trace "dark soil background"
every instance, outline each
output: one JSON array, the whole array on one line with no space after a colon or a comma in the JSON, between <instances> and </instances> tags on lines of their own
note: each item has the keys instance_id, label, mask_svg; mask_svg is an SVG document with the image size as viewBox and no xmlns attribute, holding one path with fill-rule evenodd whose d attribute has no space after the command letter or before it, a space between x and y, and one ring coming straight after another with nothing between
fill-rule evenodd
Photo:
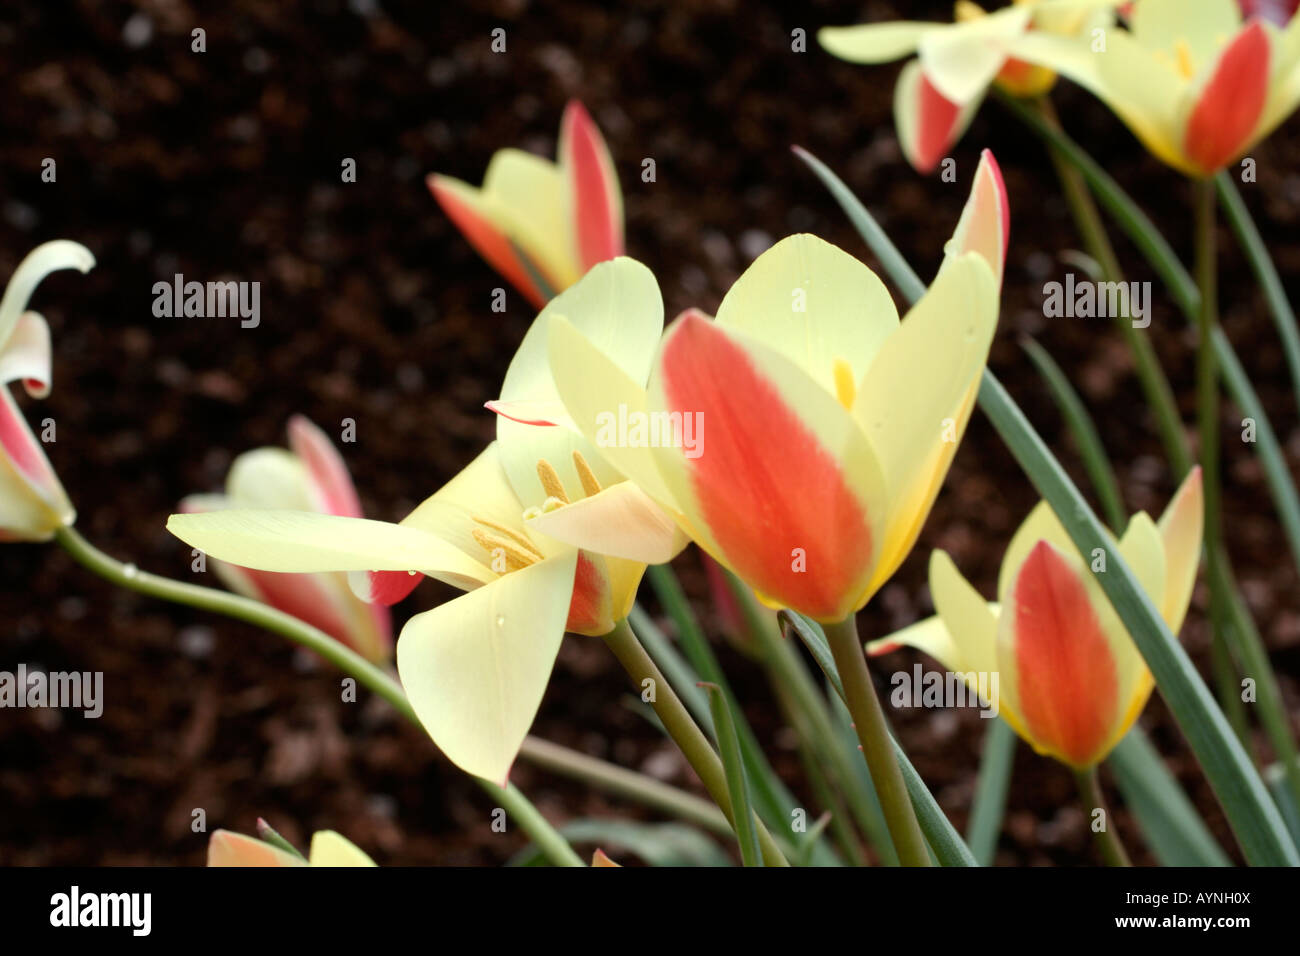
<instances>
[{"instance_id":1,"label":"dark soil background","mask_svg":"<svg viewBox=\"0 0 1300 956\"><path fill-rule=\"evenodd\" d=\"M831 199L787 148L801 143L838 170L928 275L960 211L981 146L994 146L1011 191L1012 236L1001 326L990 363L1079 480L1078 457L1017 339L1033 333L1069 371L1098 421L1130 508L1160 512L1173 488L1122 342L1105 320L1042 318L1041 284L1068 269L1057 256L1077 243L1044 152L997 103L989 102L956 150L958 183L919 177L900 158L890 106L897 67L861 68L828 57L811 38L819 25L951 14L948 2L683 3L481 2L27 2L0 12L0 274L40 241L64 236L87 244L99 261L88 277L63 271L45 282L34 303L54 328L56 390L31 416L56 418L59 441L48 450L80 512L79 529L106 551L153 571L189 577L189 551L164 531L165 518L185 493L218 489L234 454L283 440L288 416L302 411L335 435L343 418L357 421L357 442L343 448L370 516L396 520L463 466L494 433L485 410L533 313L515 293L504 316L490 312L491 290L502 284L448 223L422 184L431 170L478 182L493 150L515 144L552 156L561 110L571 96L587 103L611 144L626 196L628 248L658 274L671 315L690 304L712 309L747 262L776 238L804 229L868 255ZM208 837L190 831L191 811L204 808L209 826L251 831L260 814L301 845L315 828L338 828L384 864L500 864L525 844L520 832L492 833L488 799L381 702L339 703L339 676L256 629L115 590L82 570L55 546L0 546L0 666L104 671L106 710L99 721L56 711L0 711L0 862L11 864L201 864ZM984 593L992 593L1003 546L1036 497L988 424L977 414L916 552L862 616L863 633L882 634L929 612L925 556L942 545ZM543 736L692 788L696 782L671 746L626 706L627 682L598 641L569 638L534 730ZM1226 467L1229 545L1295 715L1300 709L1300 613L1294 572L1251 446L1227 440ZM1020 746L998 863L1079 865L1096 862L1068 772ZM1063 83L1055 96L1068 128L1138 197L1189 259L1189 186L1148 156L1101 105ZM1295 404L1269 316L1226 229L1223 233L1223 319L1295 464L1300 448ZM974 710L894 713L912 760L959 828L967 822L983 727ZM1259 182L1242 188L1295 294L1300 140L1294 120L1257 150ZM237 320L153 318L151 285L178 272L197 280L261 281L262 326L241 330ZM759 670L719 639L718 648L762 740L792 787L809 796ZM513 778L552 819L650 815L520 762ZM1193 337L1158 286L1150 335L1192 421ZM1229 840L1218 806L1158 697L1143 720L1219 836ZM1182 636L1200 665L1208 663L1201 592ZM444 597L429 583L398 609L398 621ZM706 597L696 554L679 561L689 591ZM1151 862L1122 809L1119 828L1141 861ZM491 54L489 32L505 27L509 52ZM340 183L342 158L357 159L357 183ZM913 664L909 651L885 660L878 673ZM40 182L43 158L57 160L57 183ZM191 53L191 29L206 30L207 52ZM1132 279L1151 275L1121 244ZM808 31L808 52L791 52L793 29ZM644 157L656 159L657 182L640 181ZM1239 433L1240 414L1225 410L1226 438Z\"/></svg>"}]
</instances>

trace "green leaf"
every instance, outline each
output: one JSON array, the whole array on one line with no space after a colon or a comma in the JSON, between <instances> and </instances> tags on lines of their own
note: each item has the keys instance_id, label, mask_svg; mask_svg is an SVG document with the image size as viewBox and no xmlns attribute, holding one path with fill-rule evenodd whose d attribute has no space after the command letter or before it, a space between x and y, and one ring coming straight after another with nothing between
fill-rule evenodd
<instances>
[{"instance_id":1,"label":"green leaf","mask_svg":"<svg viewBox=\"0 0 1300 956\"><path fill-rule=\"evenodd\" d=\"M973 855L980 865L989 866L993 864L998 838L1001 831L1005 810L1007 794L1018 736L1004 720L994 718L989 724L985 732L980 766L966 839Z\"/></svg>"},{"instance_id":2,"label":"green leaf","mask_svg":"<svg viewBox=\"0 0 1300 956\"><path fill-rule=\"evenodd\" d=\"M733 865L731 859L723 848L699 830L680 823L647 823L602 819L578 819L560 828L560 832L572 843L598 846L615 856L620 851L633 853L652 866L724 867ZM545 861L538 849L530 844L507 864L513 866L545 865Z\"/></svg>"},{"instance_id":3,"label":"green leaf","mask_svg":"<svg viewBox=\"0 0 1300 956\"><path fill-rule=\"evenodd\" d=\"M725 694L717 684L703 682L699 685L708 693L733 812L742 859L745 867L763 866L751 805L750 790L742 759L733 716Z\"/></svg>"},{"instance_id":4,"label":"green leaf","mask_svg":"<svg viewBox=\"0 0 1300 956\"><path fill-rule=\"evenodd\" d=\"M1198 812L1167 767L1163 759L1139 726L1135 725L1108 757L1107 764L1123 796L1126 805L1135 816L1146 841L1162 866L1226 867L1233 864L1211 835Z\"/></svg>"},{"instance_id":5,"label":"green leaf","mask_svg":"<svg viewBox=\"0 0 1300 956\"><path fill-rule=\"evenodd\" d=\"M1300 865L1300 856L1264 784L1196 670L1119 553L1108 547L1108 533L1054 456L994 375L985 369L979 392L979 405L1043 498L1047 500L1085 559L1098 547L1113 555L1107 574L1097 576L1100 584L1142 654L1174 716L1189 741L1223 807L1248 861L1256 865ZM917 290L921 281L878 227L862 234L886 267L899 270L893 279L902 289ZM835 198L869 219L870 215L846 187Z\"/></svg>"}]
</instances>

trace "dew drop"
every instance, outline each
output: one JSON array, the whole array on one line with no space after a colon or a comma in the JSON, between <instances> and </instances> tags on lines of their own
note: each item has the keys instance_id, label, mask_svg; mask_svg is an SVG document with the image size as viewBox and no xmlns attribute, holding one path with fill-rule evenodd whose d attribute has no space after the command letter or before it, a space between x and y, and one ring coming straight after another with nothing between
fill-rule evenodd
<instances>
[{"instance_id":1,"label":"dew drop","mask_svg":"<svg viewBox=\"0 0 1300 956\"><path fill-rule=\"evenodd\" d=\"M139 571L136 565L132 563L126 563L123 568L123 573L126 578L130 579L134 579L138 576Z\"/></svg>"},{"instance_id":2,"label":"dew drop","mask_svg":"<svg viewBox=\"0 0 1300 956\"><path fill-rule=\"evenodd\" d=\"M498 615L496 618L496 626L499 628L504 628L506 620L503 615Z\"/></svg>"}]
</instances>

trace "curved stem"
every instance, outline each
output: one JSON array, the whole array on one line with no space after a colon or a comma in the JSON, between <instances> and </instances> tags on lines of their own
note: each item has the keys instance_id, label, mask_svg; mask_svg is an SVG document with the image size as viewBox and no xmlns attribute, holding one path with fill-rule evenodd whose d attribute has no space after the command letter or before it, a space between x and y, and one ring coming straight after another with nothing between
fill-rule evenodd
<instances>
[{"instance_id":1,"label":"curved stem","mask_svg":"<svg viewBox=\"0 0 1300 956\"><path fill-rule=\"evenodd\" d=\"M900 862L906 866L929 866L931 862L928 848L916 817L893 747L881 707L873 686L856 625L855 615L851 614L840 623L823 626L843 686L845 701L851 715Z\"/></svg>"},{"instance_id":2,"label":"curved stem","mask_svg":"<svg viewBox=\"0 0 1300 956\"><path fill-rule=\"evenodd\" d=\"M397 680L384 670L322 632L300 620L254 600L226 592L181 582L139 570L132 564L124 564L98 550L70 525L56 532L56 540L79 564L116 585L139 593L239 619L271 631L315 652L386 700L403 716L419 727L419 721ZM502 806L554 864L565 866L586 866L564 838L514 785L503 787L477 777L470 778Z\"/></svg>"},{"instance_id":3,"label":"curved stem","mask_svg":"<svg viewBox=\"0 0 1300 956\"><path fill-rule=\"evenodd\" d=\"M1100 787L1097 768L1095 766L1086 770L1076 770L1074 773L1085 812L1091 817L1092 812L1099 809L1103 812L1103 828L1098 830L1089 823L1093 830L1095 841L1107 866L1130 867L1131 863L1122 842L1114 828Z\"/></svg>"},{"instance_id":4,"label":"curved stem","mask_svg":"<svg viewBox=\"0 0 1300 956\"><path fill-rule=\"evenodd\" d=\"M710 796L730 821L734 819L724 767L720 758L659 669L642 646L625 619L603 637L641 694L648 685L653 692L651 704L665 728L703 783ZM788 862L761 820L754 818L764 863L769 866L789 866Z\"/></svg>"}]
</instances>

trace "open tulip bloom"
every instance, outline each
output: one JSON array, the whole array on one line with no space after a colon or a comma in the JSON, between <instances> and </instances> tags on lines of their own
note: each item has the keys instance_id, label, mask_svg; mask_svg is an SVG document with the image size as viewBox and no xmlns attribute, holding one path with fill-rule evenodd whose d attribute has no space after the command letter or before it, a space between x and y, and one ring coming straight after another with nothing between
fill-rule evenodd
<instances>
[{"instance_id":1,"label":"open tulip bloom","mask_svg":"<svg viewBox=\"0 0 1300 956\"><path fill-rule=\"evenodd\" d=\"M1022 36L1012 44L1016 57L1049 66L1091 91L1108 105L1157 158L1194 178L1211 175L1243 154L1275 129L1300 103L1300 20L1293 18L1282 30L1262 15L1243 20L1242 11L1235 0L1136 0L1131 7L1127 29L1106 32L1104 49L1094 49L1089 42L1039 34Z\"/></svg>"},{"instance_id":2,"label":"open tulip bloom","mask_svg":"<svg viewBox=\"0 0 1300 956\"><path fill-rule=\"evenodd\" d=\"M60 527L74 523L75 512L40 444L28 426L8 387L20 380L30 397L43 398L49 394L52 382L50 332L42 315L26 309L28 301L43 278L55 270L72 269L87 273L95 264L94 256L81 245L64 239L43 243L25 257L7 284L0 305L0 541L48 541Z\"/></svg>"},{"instance_id":3,"label":"open tulip bloom","mask_svg":"<svg viewBox=\"0 0 1300 956\"><path fill-rule=\"evenodd\" d=\"M1043 501L1024 520L1006 551L999 576L997 601L989 604L962 576L947 553L935 550L930 561L930 587L937 615L869 645L869 652L880 655L905 644L923 650L975 689L996 688L997 700L986 701L1037 751L1082 771L1095 765L1108 755L1141 713L1154 686L1150 672L1095 577L1106 572L1104 553L1083 561L1052 509ZM1180 630L1194 589L1201 548L1203 508L1200 468L1189 473L1157 525L1144 513L1135 514L1116 546L1173 633Z\"/></svg>"},{"instance_id":4,"label":"open tulip bloom","mask_svg":"<svg viewBox=\"0 0 1300 956\"><path fill-rule=\"evenodd\" d=\"M939 276L901 323L885 286L866 266L821 239L805 235L788 237L760 256L727 293L714 320L692 309L673 322L646 374L632 375L616 356L558 309L549 331L550 366L564 414L549 414L554 398L515 403L506 411L523 421L532 407L536 419L575 428L713 557L747 582L772 606L794 608L822 621L838 621L861 606L897 568L917 538L968 420L996 323L1007 220L1005 196L996 163L986 152ZM559 512L568 521L558 533L579 547L598 542L607 555L622 553L603 516ZM638 299L628 296L619 309L636 310Z\"/></svg>"},{"instance_id":5,"label":"open tulip bloom","mask_svg":"<svg viewBox=\"0 0 1300 956\"><path fill-rule=\"evenodd\" d=\"M367 599L390 603L407 595L424 573L469 593L410 619L397 643L397 668L413 708L435 743L463 770L495 782L503 781L539 706L564 632L603 635L628 614L647 562L668 561L686 542L670 518L605 462L590 444L566 429L531 427L499 416L497 441L398 525L298 510L244 509L172 516L167 527L178 537L212 556L249 569L295 573L353 571L353 587ZM598 267L539 314L511 364L502 394L526 393L543 399L554 392L546 359L547 330L555 315L568 315L589 336L615 354L624 374L644 376L662 331L663 309L654 280L644 267L622 260ZM568 514L584 515L600 513L613 551L572 547L547 533L566 526ZM637 301L640 308L619 312L614 304Z\"/></svg>"},{"instance_id":6,"label":"open tulip bloom","mask_svg":"<svg viewBox=\"0 0 1300 956\"><path fill-rule=\"evenodd\" d=\"M236 509L259 508L307 511L358 518L363 516L360 501L343 459L327 436L305 417L295 416L288 425L290 449L262 448L237 456L228 475L224 494L190 495L179 504L181 512L197 513ZM365 603L352 592L345 574L335 573L292 575L265 572L217 561L213 568L231 590L266 603L316 627L373 661L387 661L392 649L391 617L386 607Z\"/></svg>"},{"instance_id":7,"label":"open tulip bloom","mask_svg":"<svg viewBox=\"0 0 1300 956\"><path fill-rule=\"evenodd\" d=\"M1050 63L1036 65L1011 55L1015 41L1030 32L1083 39L1112 23L1117 0L1022 0L989 14L971 0L957 0L955 24L904 21L820 29L817 39L835 57L855 63L878 64L917 54L901 71L895 88L894 111L899 142L909 163L921 173L931 172L965 132L992 83L1017 96L1035 96L1048 91L1056 79Z\"/></svg>"},{"instance_id":8,"label":"open tulip bloom","mask_svg":"<svg viewBox=\"0 0 1300 956\"><path fill-rule=\"evenodd\" d=\"M592 265L622 255L624 244L622 199L615 168L602 136L582 104L573 100L566 108L561 125L556 163L517 149L502 149L491 158L481 189L438 173L428 176L428 187L443 209L480 255L539 309L558 292L574 284Z\"/></svg>"}]
</instances>

